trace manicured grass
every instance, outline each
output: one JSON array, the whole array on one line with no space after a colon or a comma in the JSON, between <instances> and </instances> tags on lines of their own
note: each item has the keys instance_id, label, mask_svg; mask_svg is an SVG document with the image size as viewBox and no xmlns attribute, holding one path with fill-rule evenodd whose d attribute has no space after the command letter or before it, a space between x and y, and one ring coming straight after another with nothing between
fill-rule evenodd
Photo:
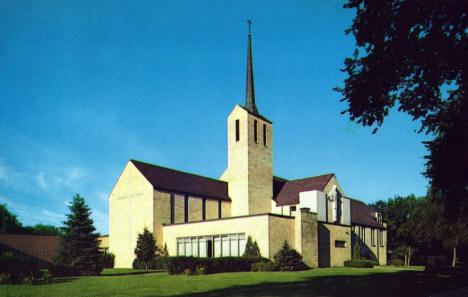
<instances>
[{"instance_id":1,"label":"manicured grass","mask_svg":"<svg viewBox=\"0 0 468 297\"><path fill-rule=\"evenodd\" d=\"M297 272L272 272L254 273L250 272L187 276L170 276L166 273L133 274L129 275L133 271L106 271L107 276L70 278L56 279L54 284L33 286L19 285L0 285L0 296L189 296L193 297L210 296L214 297L229 296L377 296L426 296L436 293L451 290L468 284L466 274L452 275L441 275L425 273L421 268L409 270L393 267L376 267L372 269L352 268L328 268Z\"/></svg>"}]
</instances>

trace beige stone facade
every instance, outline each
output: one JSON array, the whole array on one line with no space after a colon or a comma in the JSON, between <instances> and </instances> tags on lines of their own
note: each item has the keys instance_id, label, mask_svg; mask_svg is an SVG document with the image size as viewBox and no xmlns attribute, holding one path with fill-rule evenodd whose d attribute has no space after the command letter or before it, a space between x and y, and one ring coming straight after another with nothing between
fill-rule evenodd
<instances>
[{"instance_id":1,"label":"beige stone facade","mask_svg":"<svg viewBox=\"0 0 468 297\"><path fill-rule=\"evenodd\" d=\"M326 266L342 266L345 261L351 259L352 234L357 224L375 228L382 243L374 246L370 243L369 254L375 254L380 263L385 263L386 253L386 238L385 227L371 216L372 211L363 204L346 197L334 173L297 180L289 180L273 176L273 124L259 113L255 103L252 63L249 37L249 47L246 106L235 105L227 120L228 167L219 180L204 177L134 160L128 162L109 196L109 249L115 256L115 267L131 267L135 257L134 253L137 237L146 228L156 236L156 244L161 247L166 245L171 256L180 255L207 257L241 256L248 236L257 242L262 255L271 259L278 252L285 241L303 255L304 262L311 267ZM363 228L362 236L369 237L366 232Z\"/></svg>"}]
</instances>

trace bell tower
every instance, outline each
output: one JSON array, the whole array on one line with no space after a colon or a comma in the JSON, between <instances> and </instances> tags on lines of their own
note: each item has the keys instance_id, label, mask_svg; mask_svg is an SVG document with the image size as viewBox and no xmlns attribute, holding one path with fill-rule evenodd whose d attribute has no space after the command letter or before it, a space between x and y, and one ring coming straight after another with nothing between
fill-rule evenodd
<instances>
[{"instance_id":1,"label":"bell tower","mask_svg":"<svg viewBox=\"0 0 468 297\"><path fill-rule=\"evenodd\" d=\"M272 123L259 113L255 101L254 83L252 57L251 36L250 28L252 22L248 20L249 26L247 60L246 99L245 106L236 105L231 113L228 117L227 125L228 131L228 167L221 178L228 182L228 189L229 195L232 200L231 209L231 216L237 216L248 215L271 212L271 199L273 195L273 166L272 155L273 149L272 132Z\"/></svg>"}]
</instances>

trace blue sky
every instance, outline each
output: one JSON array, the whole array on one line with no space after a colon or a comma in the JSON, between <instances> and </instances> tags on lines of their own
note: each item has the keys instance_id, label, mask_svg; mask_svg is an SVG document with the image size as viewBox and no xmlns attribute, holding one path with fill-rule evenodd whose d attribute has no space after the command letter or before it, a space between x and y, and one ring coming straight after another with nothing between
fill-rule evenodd
<instances>
[{"instance_id":1,"label":"blue sky","mask_svg":"<svg viewBox=\"0 0 468 297\"><path fill-rule=\"evenodd\" d=\"M26 226L38 223L60 225L68 211L67 204L76 193L82 194L91 208L96 227L103 235L108 233L108 195L127 161L131 158L218 179L227 165L226 118L236 104L244 104L248 19L252 18L253 58L257 106L260 112L274 123L274 174L283 178L294 179L334 172L346 195L369 203L398 195L425 195L427 180L423 178L425 148L420 142L428 138L414 132L420 127L408 115L393 111L376 134L348 120L347 116L339 113L346 108L332 87L342 86L345 76L341 71L345 57L353 55L354 38L343 33L351 23L355 11L342 9L344 1L104 1L2 0L0 7L0 199Z\"/></svg>"}]
</instances>

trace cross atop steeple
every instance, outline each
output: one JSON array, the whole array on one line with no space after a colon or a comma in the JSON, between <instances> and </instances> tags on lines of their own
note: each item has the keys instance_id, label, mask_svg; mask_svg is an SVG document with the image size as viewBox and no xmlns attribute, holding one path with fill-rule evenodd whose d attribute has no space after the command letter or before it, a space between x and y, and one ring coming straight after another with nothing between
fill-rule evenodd
<instances>
[{"instance_id":1,"label":"cross atop steeple","mask_svg":"<svg viewBox=\"0 0 468 297\"><path fill-rule=\"evenodd\" d=\"M247 68L246 91L246 102L245 107L248 111L252 113L252 114L259 115L258 110L255 103L254 80L253 75L252 50L251 47L251 26L252 22L249 18L247 21L249 25L248 43L247 64Z\"/></svg>"}]
</instances>

